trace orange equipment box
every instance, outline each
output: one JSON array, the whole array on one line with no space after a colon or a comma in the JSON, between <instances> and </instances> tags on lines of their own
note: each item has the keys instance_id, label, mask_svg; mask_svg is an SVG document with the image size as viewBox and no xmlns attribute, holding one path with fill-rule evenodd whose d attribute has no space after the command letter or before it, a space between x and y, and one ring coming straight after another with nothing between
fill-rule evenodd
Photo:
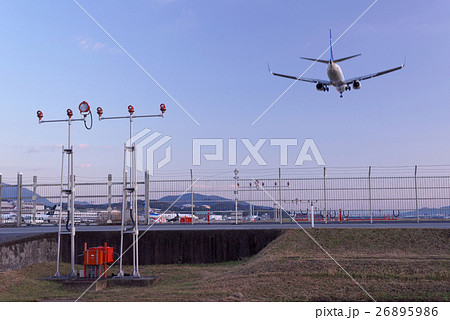
<instances>
[{"instance_id":1,"label":"orange equipment box","mask_svg":"<svg viewBox=\"0 0 450 320\"><path fill-rule=\"evenodd\" d=\"M104 262L104 256L103 252L102 247L98 248L89 248L87 254L87 265L102 265Z\"/></svg>"},{"instance_id":2,"label":"orange equipment box","mask_svg":"<svg viewBox=\"0 0 450 320\"><path fill-rule=\"evenodd\" d=\"M97 247L93 247L88 249L88 264L93 264L97 265L101 264L106 263L108 264L113 263L113 247L101 246ZM101 263L91 263L91 257L92 253L96 257L92 259L95 259L95 261L101 261ZM100 260L98 260L97 256L101 256ZM96 251L99 253L94 253L94 251Z\"/></svg>"},{"instance_id":3,"label":"orange equipment box","mask_svg":"<svg viewBox=\"0 0 450 320\"><path fill-rule=\"evenodd\" d=\"M84 258L84 272L85 276L90 278L99 276L101 273L101 269L104 269L105 275L106 278L107 263L108 264L114 263L113 254L113 247L108 247L106 243L102 246L97 247L87 248L87 243L85 243Z\"/></svg>"}]
</instances>

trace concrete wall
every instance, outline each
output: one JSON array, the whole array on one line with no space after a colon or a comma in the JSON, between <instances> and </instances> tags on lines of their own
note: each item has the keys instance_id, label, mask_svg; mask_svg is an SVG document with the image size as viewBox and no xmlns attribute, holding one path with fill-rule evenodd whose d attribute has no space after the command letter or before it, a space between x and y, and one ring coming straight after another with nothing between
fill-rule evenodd
<instances>
[{"instance_id":1,"label":"concrete wall","mask_svg":"<svg viewBox=\"0 0 450 320\"><path fill-rule=\"evenodd\" d=\"M280 230L194 230L152 231L146 232L139 241L139 264L145 265L154 264L199 263L213 263L237 260L256 254L269 243L281 234ZM120 232L77 232L76 240L77 255L82 253L86 241L89 247L104 245L105 241L110 246L114 247L114 252L120 253ZM65 234L61 245L64 250L62 254L62 259L65 263L70 261L70 236ZM123 257L124 264L132 264L132 250L130 249ZM128 248L132 243L130 234L125 234L124 249ZM82 256L76 262L82 264Z\"/></svg>"},{"instance_id":2,"label":"concrete wall","mask_svg":"<svg viewBox=\"0 0 450 320\"><path fill-rule=\"evenodd\" d=\"M195 263L213 263L237 260L256 254L269 243L281 234L280 230L198 230L150 231L145 233L139 241L139 265L160 264ZM45 262L56 262L57 234L53 233L25 238L0 244L0 271L19 268L36 263ZM106 241L109 246L114 247L114 252L120 253L120 232L76 232L76 256L83 253L85 241L91 247L103 245ZM61 256L62 262L70 263L70 235L64 233L61 244L62 251ZM132 251L131 249L124 254L123 264L132 264ZM125 250L131 245L131 234L125 234L124 245ZM83 264L83 256L76 258L76 264Z\"/></svg>"},{"instance_id":3,"label":"concrete wall","mask_svg":"<svg viewBox=\"0 0 450 320\"><path fill-rule=\"evenodd\" d=\"M3 243L0 244L0 271L16 269L36 263L47 262L56 262L57 244L57 236L54 232L49 234L44 234L21 239Z\"/></svg>"}]
</instances>

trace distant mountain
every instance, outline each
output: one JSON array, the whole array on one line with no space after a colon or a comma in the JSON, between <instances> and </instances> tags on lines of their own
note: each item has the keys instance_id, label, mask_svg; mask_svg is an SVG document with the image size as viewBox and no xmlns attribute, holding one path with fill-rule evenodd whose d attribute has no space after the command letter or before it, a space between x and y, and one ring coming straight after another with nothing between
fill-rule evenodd
<instances>
[{"instance_id":1,"label":"distant mountain","mask_svg":"<svg viewBox=\"0 0 450 320\"><path fill-rule=\"evenodd\" d=\"M235 200L226 198L220 196L212 195L205 195L197 193L193 193L193 202L196 207L208 205L212 211L235 211ZM176 201L175 206L181 207L184 205L191 203L191 194L189 193L187 194L166 196L159 199L158 201L163 202L172 203ZM249 203L244 201L238 201L238 210L242 211L245 210L249 210ZM254 210L271 210L274 208L263 206L254 206Z\"/></svg>"},{"instance_id":2,"label":"distant mountain","mask_svg":"<svg viewBox=\"0 0 450 320\"><path fill-rule=\"evenodd\" d=\"M446 207L436 208L430 208L426 207L418 209L419 213L419 217L424 218L432 216L434 218L444 218L449 216L450 208L450 206L444 206ZM414 209L413 211L404 212L400 212L399 216L400 215L403 218L415 218L417 217L417 213Z\"/></svg>"},{"instance_id":3,"label":"distant mountain","mask_svg":"<svg viewBox=\"0 0 450 320\"><path fill-rule=\"evenodd\" d=\"M17 188L16 186L12 186L8 184L2 183L3 188L2 189L2 199L7 198L13 198L15 201L17 198ZM37 195L38 199L35 201L39 204L43 204L46 206L52 206L55 204L54 203L45 198L41 197L38 193ZM32 201L31 199L33 195L32 191L26 188L22 188L22 197L27 198L26 201Z\"/></svg>"},{"instance_id":4,"label":"distant mountain","mask_svg":"<svg viewBox=\"0 0 450 320\"><path fill-rule=\"evenodd\" d=\"M193 193L193 200L195 204L196 205L200 206L201 205L207 205L212 202L222 202L231 201L233 200L222 197L213 195L214 196L209 196L197 193ZM185 204L190 204L191 202L191 194L189 193L187 194L179 195L167 196L160 198L159 201L168 202L173 203L175 200L177 205L181 206Z\"/></svg>"}]
</instances>

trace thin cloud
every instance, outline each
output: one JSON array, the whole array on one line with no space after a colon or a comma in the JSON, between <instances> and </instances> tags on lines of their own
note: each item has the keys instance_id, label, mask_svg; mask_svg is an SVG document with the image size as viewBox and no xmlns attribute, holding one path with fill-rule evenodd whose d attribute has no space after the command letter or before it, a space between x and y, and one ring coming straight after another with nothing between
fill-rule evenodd
<instances>
[{"instance_id":1,"label":"thin cloud","mask_svg":"<svg viewBox=\"0 0 450 320\"><path fill-rule=\"evenodd\" d=\"M86 149L90 148L90 145L86 144L78 144L78 148L82 149Z\"/></svg>"},{"instance_id":2,"label":"thin cloud","mask_svg":"<svg viewBox=\"0 0 450 320\"><path fill-rule=\"evenodd\" d=\"M116 52L110 49L106 43L98 41L93 40L92 38L79 36L75 38L75 40L79 48L84 51L101 52Z\"/></svg>"},{"instance_id":3,"label":"thin cloud","mask_svg":"<svg viewBox=\"0 0 450 320\"><path fill-rule=\"evenodd\" d=\"M90 163L86 163L78 165L79 168L91 168L92 166L92 164Z\"/></svg>"}]
</instances>

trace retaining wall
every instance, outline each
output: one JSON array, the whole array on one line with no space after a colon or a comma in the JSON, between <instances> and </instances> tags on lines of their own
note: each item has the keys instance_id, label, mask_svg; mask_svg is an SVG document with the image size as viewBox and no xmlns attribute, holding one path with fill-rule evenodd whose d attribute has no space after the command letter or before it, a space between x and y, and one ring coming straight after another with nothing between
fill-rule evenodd
<instances>
[{"instance_id":1,"label":"retaining wall","mask_svg":"<svg viewBox=\"0 0 450 320\"><path fill-rule=\"evenodd\" d=\"M16 269L37 263L48 262L52 262L56 261L57 245L57 234L53 233L48 233L6 242L0 244L0 271Z\"/></svg>"},{"instance_id":2,"label":"retaining wall","mask_svg":"<svg viewBox=\"0 0 450 320\"><path fill-rule=\"evenodd\" d=\"M158 231L146 232L139 241L139 265L190 263L213 263L237 260L254 255L281 234L281 230L274 229L272 230L188 230ZM24 266L42 262L56 262L57 235L54 233L35 236L0 244L0 271L20 268ZM83 231L76 233L75 242L76 256L83 254L85 241L91 247L104 245L105 242L114 248L115 253L120 253L120 232L89 232ZM70 235L63 234L61 244L61 262L70 263ZM132 264L132 249L123 255L123 264ZM124 241L124 249L132 245L132 234L125 234ZM76 264L83 264L83 257L76 257Z\"/></svg>"}]
</instances>

